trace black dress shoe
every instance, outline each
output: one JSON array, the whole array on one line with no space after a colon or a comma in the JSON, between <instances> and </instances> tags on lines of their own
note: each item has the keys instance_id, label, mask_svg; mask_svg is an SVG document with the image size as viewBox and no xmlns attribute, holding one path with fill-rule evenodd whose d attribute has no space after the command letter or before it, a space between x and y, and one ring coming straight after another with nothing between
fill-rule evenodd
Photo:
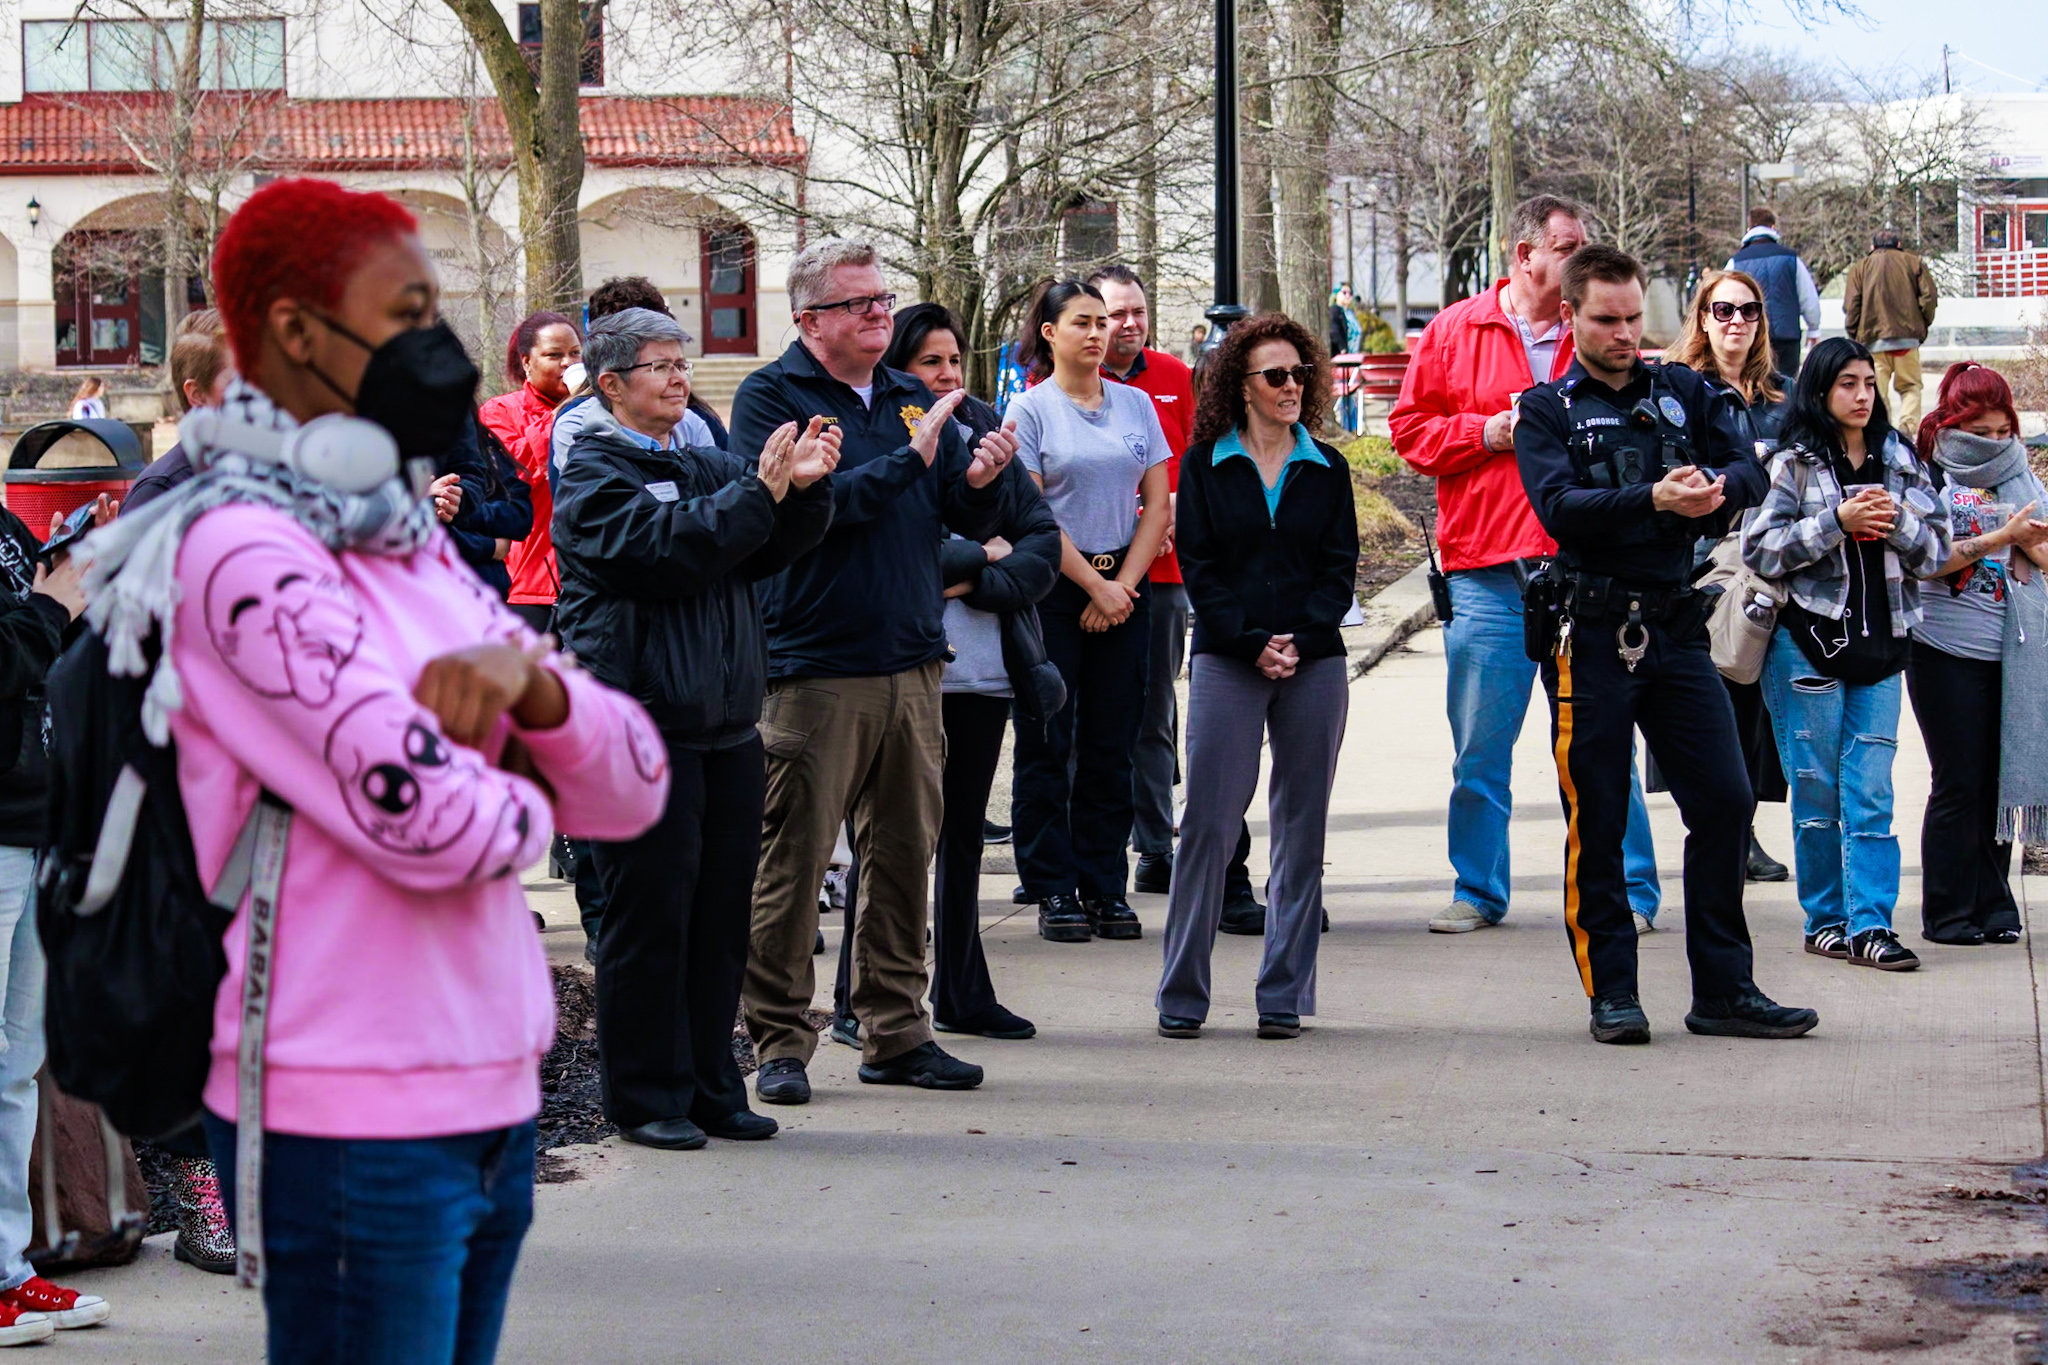
<instances>
[{"instance_id":1,"label":"black dress shoe","mask_svg":"<svg viewBox=\"0 0 2048 1365\"><path fill-rule=\"evenodd\" d=\"M1787 881L1790 874L1786 866L1772 858L1761 846L1752 829L1750 836L1746 875L1746 881L1760 883L1775 883Z\"/></svg>"},{"instance_id":2,"label":"black dress shoe","mask_svg":"<svg viewBox=\"0 0 2048 1365\"><path fill-rule=\"evenodd\" d=\"M928 1042L889 1059L859 1066L857 1075L862 1082L872 1084L900 1084L940 1090L964 1090L979 1086L984 1078L983 1067L952 1057L933 1043Z\"/></svg>"},{"instance_id":3,"label":"black dress shoe","mask_svg":"<svg viewBox=\"0 0 2048 1365\"><path fill-rule=\"evenodd\" d=\"M1149 894L1166 894L1170 892L1173 861L1171 853L1141 853L1134 874L1133 887L1137 892Z\"/></svg>"},{"instance_id":4,"label":"black dress shoe","mask_svg":"<svg viewBox=\"0 0 2048 1365\"><path fill-rule=\"evenodd\" d=\"M1649 1021L1634 993L1595 998L1591 1003L1590 1033L1597 1042L1612 1044L1648 1044L1651 1040Z\"/></svg>"},{"instance_id":5,"label":"black dress shoe","mask_svg":"<svg viewBox=\"0 0 2048 1365\"><path fill-rule=\"evenodd\" d=\"M643 1125L621 1128L620 1135L626 1141L655 1149L677 1151L697 1150L705 1146L708 1140L706 1132L686 1117L654 1121Z\"/></svg>"},{"instance_id":6,"label":"black dress shoe","mask_svg":"<svg viewBox=\"0 0 2048 1365\"><path fill-rule=\"evenodd\" d=\"M756 1141L773 1137L779 1130L779 1123L770 1117L747 1110L739 1110L731 1113L699 1120L699 1125L708 1136L737 1141Z\"/></svg>"},{"instance_id":7,"label":"black dress shoe","mask_svg":"<svg viewBox=\"0 0 2048 1365\"><path fill-rule=\"evenodd\" d=\"M1036 1035L1035 1025L998 1004L958 1022L948 1022L934 1019L934 1027L941 1032L981 1036L1001 1040L1024 1040Z\"/></svg>"},{"instance_id":8,"label":"black dress shoe","mask_svg":"<svg viewBox=\"0 0 2048 1365\"><path fill-rule=\"evenodd\" d=\"M1973 927L1967 927L1939 933L1933 932L1923 932L1922 937L1926 941L1949 946L1981 946L1986 942L1988 937L1984 932Z\"/></svg>"},{"instance_id":9,"label":"black dress shoe","mask_svg":"<svg viewBox=\"0 0 2048 1365\"><path fill-rule=\"evenodd\" d=\"M807 1104L811 1098L811 1089L804 1064L795 1058L782 1058L766 1062L757 1073L756 1090L758 1098L767 1103L789 1105Z\"/></svg>"},{"instance_id":10,"label":"black dress shoe","mask_svg":"<svg viewBox=\"0 0 2048 1365\"><path fill-rule=\"evenodd\" d=\"M1070 895L1055 895L1041 902L1039 910L1039 933L1042 938L1054 942L1084 942L1089 940L1093 933L1088 915L1077 898Z\"/></svg>"},{"instance_id":11,"label":"black dress shoe","mask_svg":"<svg viewBox=\"0 0 2048 1365\"><path fill-rule=\"evenodd\" d=\"M1327 933L1331 931L1331 921L1326 908L1320 910L1321 920L1320 932Z\"/></svg>"},{"instance_id":12,"label":"black dress shoe","mask_svg":"<svg viewBox=\"0 0 2048 1365\"><path fill-rule=\"evenodd\" d=\"M1983 941L1989 944L2008 945L2018 943L2023 935L2020 929L2009 927L1986 930L1983 937Z\"/></svg>"},{"instance_id":13,"label":"black dress shoe","mask_svg":"<svg viewBox=\"0 0 2048 1365\"><path fill-rule=\"evenodd\" d=\"M1020 884L1013 888L1012 903L1016 905L1025 905L1033 902L1024 885Z\"/></svg>"},{"instance_id":14,"label":"black dress shoe","mask_svg":"<svg viewBox=\"0 0 2048 1365\"><path fill-rule=\"evenodd\" d=\"M1810 1031L1818 1024L1818 1013L1811 1009L1779 1006L1753 987L1738 995L1722 999L1706 1000L1695 998L1692 1009L1685 1018L1686 1027L1693 1033L1703 1035L1771 1039L1795 1038Z\"/></svg>"},{"instance_id":15,"label":"black dress shoe","mask_svg":"<svg viewBox=\"0 0 2048 1365\"><path fill-rule=\"evenodd\" d=\"M1266 907L1260 903L1248 883L1227 889L1219 926L1220 932L1238 935L1260 936L1264 934L1266 925Z\"/></svg>"},{"instance_id":16,"label":"black dress shoe","mask_svg":"<svg viewBox=\"0 0 2048 1365\"><path fill-rule=\"evenodd\" d=\"M1161 1014L1158 1018L1158 1033L1163 1037L1181 1039L1193 1039L1200 1037L1203 1021L1191 1018Z\"/></svg>"},{"instance_id":17,"label":"black dress shoe","mask_svg":"<svg viewBox=\"0 0 2048 1365\"><path fill-rule=\"evenodd\" d=\"M829 1027L829 1035L832 1041L858 1049L861 1045L859 1038L860 1025L857 1018L851 1016L835 1015Z\"/></svg>"},{"instance_id":18,"label":"black dress shoe","mask_svg":"<svg viewBox=\"0 0 2048 1365\"><path fill-rule=\"evenodd\" d=\"M827 949L821 927L815 934L812 952L813 956L824 954Z\"/></svg>"},{"instance_id":19,"label":"black dress shoe","mask_svg":"<svg viewBox=\"0 0 2048 1365\"><path fill-rule=\"evenodd\" d=\"M1301 1036L1302 1028L1300 1018L1297 1014L1277 1012L1259 1014L1256 1036L1261 1039L1293 1039Z\"/></svg>"},{"instance_id":20,"label":"black dress shoe","mask_svg":"<svg viewBox=\"0 0 2048 1365\"><path fill-rule=\"evenodd\" d=\"M1108 940L1134 940L1142 938L1142 925L1135 913L1122 896L1089 899L1083 902L1084 911L1096 937Z\"/></svg>"},{"instance_id":21,"label":"black dress shoe","mask_svg":"<svg viewBox=\"0 0 2048 1365\"><path fill-rule=\"evenodd\" d=\"M984 818L983 841L985 845L998 845L1011 842L1013 826L997 824Z\"/></svg>"}]
</instances>

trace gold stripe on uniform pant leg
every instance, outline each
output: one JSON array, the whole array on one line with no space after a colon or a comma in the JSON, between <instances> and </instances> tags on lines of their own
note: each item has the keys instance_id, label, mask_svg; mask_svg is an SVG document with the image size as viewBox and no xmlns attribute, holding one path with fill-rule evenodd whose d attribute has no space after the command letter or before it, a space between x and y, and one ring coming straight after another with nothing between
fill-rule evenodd
<instances>
[{"instance_id":1,"label":"gold stripe on uniform pant leg","mask_svg":"<svg viewBox=\"0 0 2048 1365\"><path fill-rule=\"evenodd\" d=\"M1559 654L1555 660L1558 672L1557 736L1554 755L1567 810L1567 839L1565 881L1565 916L1582 984L1589 998L1594 994L1589 954L1589 937L1579 924L1580 903L1579 872L1581 845L1579 825L1580 807L1570 764L1570 754L1573 732L1571 661L1568 654Z\"/></svg>"}]
</instances>

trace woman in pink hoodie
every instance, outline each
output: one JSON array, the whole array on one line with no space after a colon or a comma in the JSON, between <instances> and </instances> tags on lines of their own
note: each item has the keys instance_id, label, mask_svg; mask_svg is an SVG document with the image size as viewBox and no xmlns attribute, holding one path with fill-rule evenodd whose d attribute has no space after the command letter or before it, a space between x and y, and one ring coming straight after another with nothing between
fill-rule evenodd
<instances>
[{"instance_id":1,"label":"woman in pink hoodie","mask_svg":"<svg viewBox=\"0 0 2048 1365\"><path fill-rule=\"evenodd\" d=\"M409 212L385 197L302 179L260 189L225 227L215 258L215 288L242 376L224 404L180 430L200 475L139 514L99 561L98 624L115 650L153 625L165 641L144 714L173 737L201 875L213 883L266 792L291 810L273 924L263 924L262 867L227 936L228 971L217 1001L206 1122L225 1185L239 1198L245 1278L261 1266L272 1362L468 1364L493 1358L518 1248L531 1216L539 1058L552 1040L554 998L517 874L543 857L557 821L582 838L632 839L662 813L668 782L665 747L639 705L573 669L478 582L399 470L453 442L472 404L477 372L436 312L437 284ZM263 1019L261 1070L237 1065L244 1018ZM253 921L268 991L244 1000ZM260 1152L261 1185L251 1185L248 1158ZM245 1216L260 1190L261 1223Z\"/></svg>"}]
</instances>

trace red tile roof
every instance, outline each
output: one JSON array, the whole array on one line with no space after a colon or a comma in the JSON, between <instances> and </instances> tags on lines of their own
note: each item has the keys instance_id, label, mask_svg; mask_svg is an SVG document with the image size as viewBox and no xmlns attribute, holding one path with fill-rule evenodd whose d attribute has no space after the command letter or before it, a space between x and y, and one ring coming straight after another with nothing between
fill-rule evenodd
<instances>
[{"instance_id":1,"label":"red tile roof","mask_svg":"<svg viewBox=\"0 0 2048 1365\"><path fill-rule=\"evenodd\" d=\"M459 165L463 156L464 102L453 99L294 100L275 96L209 96L195 119L201 149L213 138L230 145L233 159L270 172L420 169ZM795 132L786 105L738 96L585 97L579 102L587 161L595 167L798 165L807 159L808 143ZM154 157L171 104L167 95L27 95L18 104L0 105L0 176L62 173L139 174ZM509 160L510 146L500 108L493 98L479 101L475 123L479 150L488 161Z\"/></svg>"}]
</instances>

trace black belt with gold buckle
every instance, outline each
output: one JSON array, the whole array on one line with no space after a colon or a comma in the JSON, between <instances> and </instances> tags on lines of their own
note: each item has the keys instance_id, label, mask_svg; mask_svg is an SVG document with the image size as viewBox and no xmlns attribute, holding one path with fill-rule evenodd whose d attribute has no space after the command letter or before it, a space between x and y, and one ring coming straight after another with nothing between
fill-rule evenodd
<instances>
[{"instance_id":1,"label":"black belt with gold buckle","mask_svg":"<svg viewBox=\"0 0 2048 1365\"><path fill-rule=\"evenodd\" d=\"M1107 576L1119 569L1130 551L1127 546L1114 551L1091 554L1087 558L1091 567L1099 573Z\"/></svg>"}]
</instances>

